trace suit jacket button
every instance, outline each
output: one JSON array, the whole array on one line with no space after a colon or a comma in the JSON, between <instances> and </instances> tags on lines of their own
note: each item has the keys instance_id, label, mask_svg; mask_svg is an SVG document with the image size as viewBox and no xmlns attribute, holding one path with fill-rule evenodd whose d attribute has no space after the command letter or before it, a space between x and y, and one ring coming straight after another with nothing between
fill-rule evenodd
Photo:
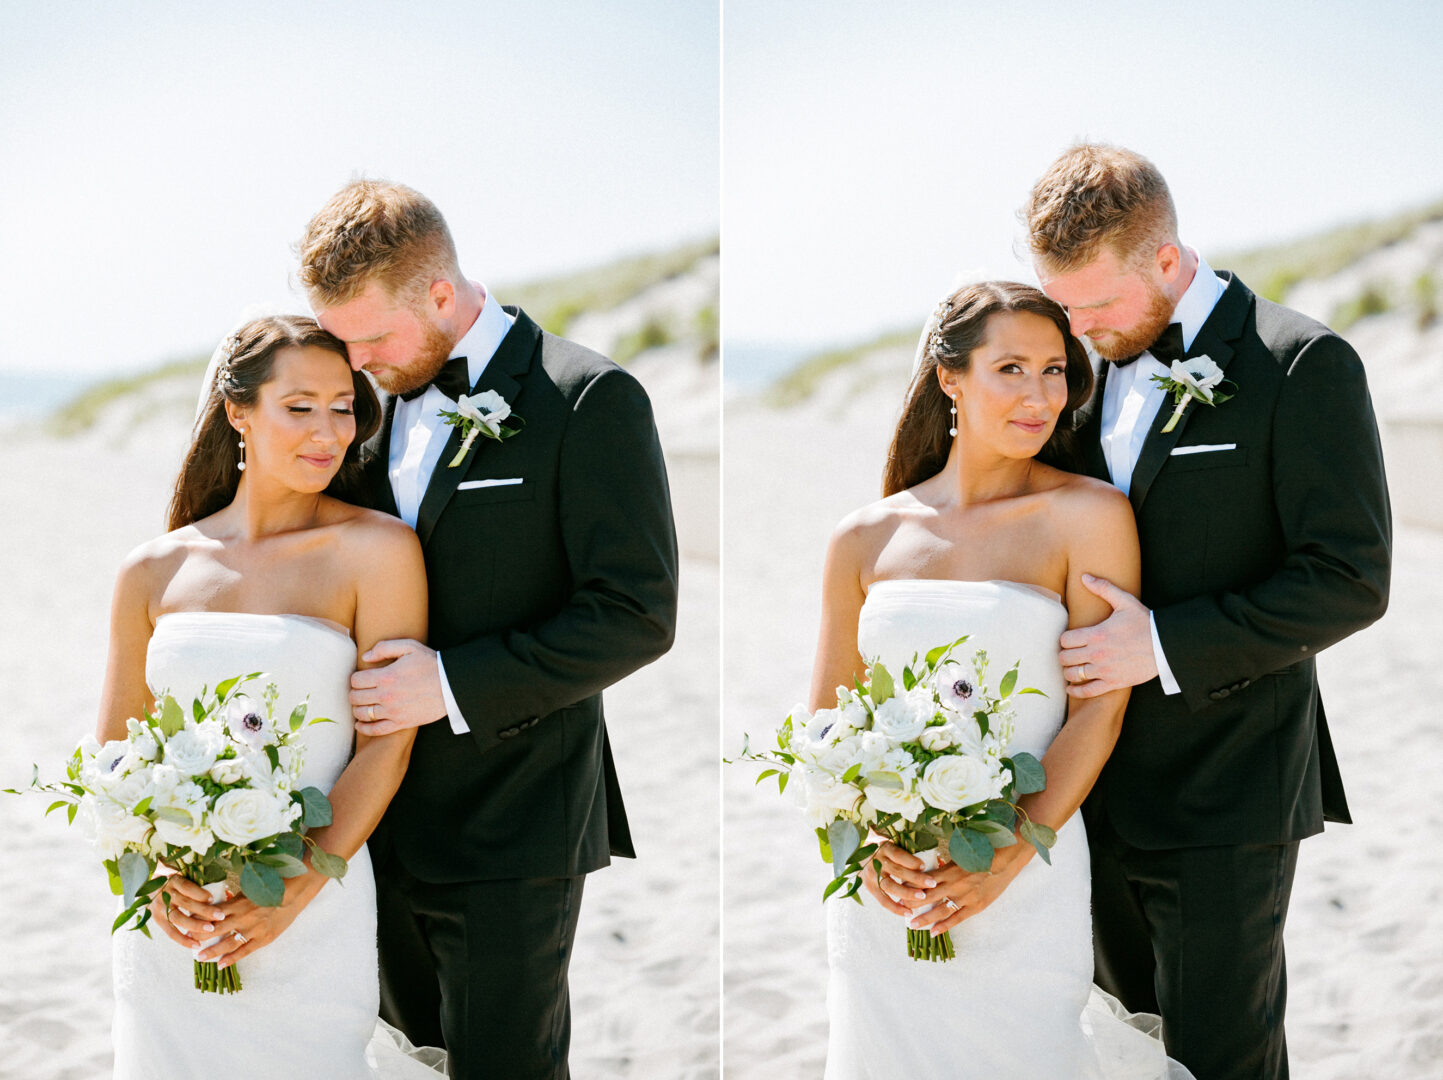
<instances>
[{"instance_id":1,"label":"suit jacket button","mask_svg":"<svg viewBox=\"0 0 1443 1080\"><path fill-rule=\"evenodd\" d=\"M512 737L516 734L515 729L505 729L498 732L498 737L504 739Z\"/></svg>"},{"instance_id":2,"label":"suit jacket button","mask_svg":"<svg viewBox=\"0 0 1443 1080\"><path fill-rule=\"evenodd\" d=\"M1243 679L1239 684L1238 688L1240 689L1248 687L1251 683L1251 681L1247 679Z\"/></svg>"},{"instance_id":3,"label":"suit jacket button","mask_svg":"<svg viewBox=\"0 0 1443 1080\"><path fill-rule=\"evenodd\" d=\"M1225 688L1213 691L1209 694L1210 698L1215 701L1225 699L1229 694L1229 690Z\"/></svg>"}]
</instances>

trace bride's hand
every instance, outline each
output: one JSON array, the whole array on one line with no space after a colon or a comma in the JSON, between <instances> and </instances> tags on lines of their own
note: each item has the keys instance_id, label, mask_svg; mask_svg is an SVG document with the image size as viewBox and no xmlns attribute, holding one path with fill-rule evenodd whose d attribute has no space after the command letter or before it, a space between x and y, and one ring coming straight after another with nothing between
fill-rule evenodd
<instances>
[{"instance_id":1,"label":"bride's hand","mask_svg":"<svg viewBox=\"0 0 1443 1080\"><path fill-rule=\"evenodd\" d=\"M922 863L920 859L896 845L882 840L874 856L881 864L880 881L869 860L862 872L864 886L884 910L900 916L911 916L913 907L925 904L926 888L938 885L935 876L922 870Z\"/></svg>"},{"instance_id":2,"label":"bride's hand","mask_svg":"<svg viewBox=\"0 0 1443 1080\"><path fill-rule=\"evenodd\" d=\"M204 887L195 884L179 874L172 873L165 884L153 894L149 907L152 925L158 925L170 939L188 949L192 949L215 936L215 926L223 926L224 912L210 898ZM168 910L163 895L169 894Z\"/></svg>"},{"instance_id":3,"label":"bride's hand","mask_svg":"<svg viewBox=\"0 0 1443 1080\"><path fill-rule=\"evenodd\" d=\"M243 895L218 905L223 922L216 923L224 937L195 956L201 962L218 961L224 969L277 939L316 895L327 879L313 870L305 874L285 880L285 895L281 904L274 907L259 907Z\"/></svg>"},{"instance_id":4,"label":"bride's hand","mask_svg":"<svg viewBox=\"0 0 1443 1080\"><path fill-rule=\"evenodd\" d=\"M935 871L936 887L925 890L922 900L912 901L917 906L934 905L931 909L911 919L908 925L915 929L933 930L935 936L947 931L986 908L1002 894L1029 860L1034 850L1027 842L1020 842L995 851L992 871L976 873L966 871L954 864L949 864Z\"/></svg>"}]
</instances>

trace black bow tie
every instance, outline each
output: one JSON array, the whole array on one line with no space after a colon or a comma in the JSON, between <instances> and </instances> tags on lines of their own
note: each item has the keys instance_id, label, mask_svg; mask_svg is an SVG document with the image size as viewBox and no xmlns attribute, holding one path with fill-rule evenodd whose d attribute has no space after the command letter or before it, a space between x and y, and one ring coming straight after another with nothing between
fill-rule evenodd
<instances>
[{"instance_id":1,"label":"black bow tie","mask_svg":"<svg viewBox=\"0 0 1443 1080\"><path fill-rule=\"evenodd\" d=\"M1185 358L1186 350L1183 345L1182 330L1180 323L1170 323L1154 343L1145 350L1166 366ZM1124 367L1136 361L1142 354L1139 353L1113 361L1116 367Z\"/></svg>"},{"instance_id":2,"label":"black bow tie","mask_svg":"<svg viewBox=\"0 0 1443 1080\"><path fill-rule=\"evenodd\" d=\"M471 385L469 377L468 362L465 356L450 358L433 380L400 395L403 400L410 401L424 394L430 386L434 386L453 401L458 399L460 395L468 393Z\"/></svg>"}]
</instances>

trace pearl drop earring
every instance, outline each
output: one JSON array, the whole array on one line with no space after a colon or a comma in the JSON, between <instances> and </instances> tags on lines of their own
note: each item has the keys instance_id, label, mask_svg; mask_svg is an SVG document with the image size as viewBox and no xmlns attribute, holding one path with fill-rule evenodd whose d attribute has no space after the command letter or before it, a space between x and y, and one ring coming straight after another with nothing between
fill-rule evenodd
<instances>
[{"instance_id":1,"label":"pearl drop earring","mask_svg":"<svg viewBox=\"0 0 1443 1080\"><path fill-rule=\"evenodd\" d=\"M238 463L238 470L243 472L246 468L245 455L245 445L244 437L245 433L243 429L240 432L241 437L238 443L240 454L240 459Z\"/></svg>"},{"instance_id":2,"label":"pearl drop earring","mask_svg":"<svg viewBox=\"0 0 1443 1080\"><path fill-rule=\"evenodd\" d=\"M955 402L955 398L953 398L950 410L951 416L951 425L949 431L949 435L953 437L957 436L958 432L957 425L957 410Z\"/></svg>"}]
</instances>

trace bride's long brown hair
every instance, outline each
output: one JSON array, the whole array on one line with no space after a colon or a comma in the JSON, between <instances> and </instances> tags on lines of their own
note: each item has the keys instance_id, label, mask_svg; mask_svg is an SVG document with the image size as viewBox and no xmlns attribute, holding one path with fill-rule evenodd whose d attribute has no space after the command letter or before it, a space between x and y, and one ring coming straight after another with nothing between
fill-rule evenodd
<instances>
[{"instance_id":1,"label":"bride's long brown hair","mask_svg":"<svg viewBox=\"0 0 1443 1080\"><path fill-rule=\"evenodd\" d=\"M318 347L333 352L349 367L344 342L323 330L315 320L304 316L284 315L251 320L230 338L232 350L229 360L216 372L202 418L198 421L176 482L168 513L168 529L175 530L219 511L234 500L240 479L238 437L226 414L226 401L248 407L256 405L261 387L272 378L276 353L286 347ZM325 493L352 503L361 501L361 468L359 457L362 445L378 428L382 415L375 391L364 374L352 370L356 435L345 453L340 470L328 486Z\"/></svg>"},{"instance_id":2,"label":"bride's long brown hair","mask_svg":"<svg viewBox=\"0 0 1443 1080\"><path fill-rule=\"evenodd\" d=\"M1072 429L1074 414L1091 395L1094 378L1084 346L1071 334L1065 310L1035 287L1009 281L988 281L965 286L947 298L947 311L924 349L888 453L883 480L883 497L914 486L942 471L952 446L950 409L952 404L937 380L938 365L960 373L969 370L971 354L984 340L989 317L1000 312L1030 312L1047 318L1059 328L1065 348L1068 399L1046 444L1036 459L1070 471L1080 470Z\"/></svg>"}]
</instances>

